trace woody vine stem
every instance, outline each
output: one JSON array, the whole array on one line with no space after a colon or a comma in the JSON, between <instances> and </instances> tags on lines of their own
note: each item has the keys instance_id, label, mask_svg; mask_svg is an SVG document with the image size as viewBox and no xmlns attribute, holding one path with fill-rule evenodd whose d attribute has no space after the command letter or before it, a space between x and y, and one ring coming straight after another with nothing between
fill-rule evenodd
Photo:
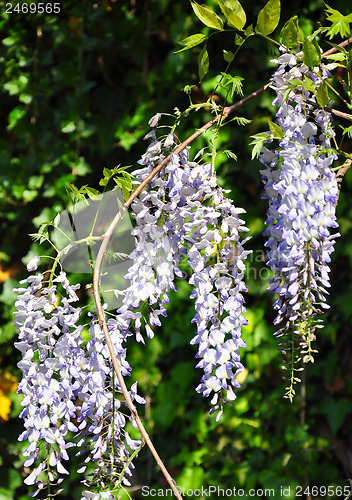
<instances>
[{"instance_id":1,"label":"woody vine stem","mask_svg":"<svg viewBox=\"0 0 352 500\"><path fill-rule=\"evenodd\" d=\"M217 115L190 136L180 144L163 160L159 163L143 182L140 183L116 215L110 224L106 232L102 237L102 242L95 263L93 277L93 291L100 325L103 331L115 372L127 405L141 433L143 441L149 448L156 462L171 488L176 498L182 499L175 482L167 470L156 450L145 428L133 403L123 378L106 322L105 315L102 305L100 295L99 282L101 266L112 234L117 224L135 199L148 184L169 162L172 154L178 154L198 137L203 133L221 120L225 119L237 109L258 96L264 93L269 87L270 83L267 84L230 106L223 108L221 113ZM349 158L339 170L337 174L338 187L340 191L342 181L345 174L352 166L352 162ZM352 120L352 116L348 114L331 109L330 112L350 121ZM339 50L335 47L321 54L321 59ZM346 40L337 47L343 47L349 44L352 40Z\"/></svg>"}]
</instances>

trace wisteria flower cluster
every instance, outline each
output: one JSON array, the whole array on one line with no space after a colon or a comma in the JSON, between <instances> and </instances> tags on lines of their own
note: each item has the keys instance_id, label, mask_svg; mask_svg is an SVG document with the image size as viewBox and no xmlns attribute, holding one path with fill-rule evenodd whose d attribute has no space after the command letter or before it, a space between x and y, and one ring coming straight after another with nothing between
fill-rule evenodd
<instances>
[{"instance_id":1,"label":"wisteria flower cluster","mask_svg":"<svg viewBox=\"0 0 352 500\"><path fill-rule=\"evenodd\" d=\"M24 483L37 486L34 496L47 485L61 484L63 475L69 474L63 463L69 459L67 449L76 448L76 455L83 455L83 463L79 471L83 472L91 461L97 464L93 479L100 488L124 471L124 485L129 483L125 476L130 475L133 465L130 459L130 450L136 450L140 445L139 441L132 440L125 429L126 420L120 399L115 396L121 392L118 383L114 380L111 362L107 348L103 341L103 334L95 317L90 320L88 341L84 341L82 334L83 326L79 324L81 309L71 305L79 299L76 292L79 285L71 286L64 272L61 272L48 287L43 274L31 275L20 283L26 287L16 289L18 296L16 303L15 324L19 330L19 341L14 345L22 352L22 359L18 365L22 371L22 378L18 390L23 396L22 404L24 408L20 415L24 422L25 431L20 435L19 440L28 440L29 444L24 454L27 458L24 465L28 467L36 465ZM117 357L126 374L130 371L120 339L112 332ZM135 383L130 390L132 399L144 404L144 399L137 395ZM36 271L39 259L35 258L27 265L30 271Z\"/></svg>"},{"instance_id":2,"label":"wisteria flower cluster","mask_svg":"<svg viewBox=\"0 0 352 500\"><path fill-rule=\"evenodd\" d=\"M189 282L195 287L190 297L195 299L196 314L193 320L197 327L196 335L190 342L198 345L197 358L201 358L197 366L205 372L196 390L206 396L212 396L213 411L220 408L222 403L236 399L233 389L239 386L236 376L244 369L240 361L239 347L246 346L241 337L241 326L247 323L243 315L245 311L243 293L246 289L243 280L245 267L243 263L249 252L244 250L239 234L247 229L239 216L244 210L235 208L231 200L225 197L225 191L218 186L210 164L199 165L190 161L188 148L184 148L179 154L172 153L169 162L134 202L132 206L136 225L133 231L136 240L135 249L131 256L135 263L130 269L126 277L130 279L131 285L127 288L123 303L113 323L120 329L122 324L129 327L132 319L137 341L145 342L141 330L141 309L143 304L148 304L148 321L144 320L145 334L151 338L154 334L152 327L161 325L159 316L166 316L165 305L168 301L168 292L176 289L175 278L183 278L179 266L183 258L188 262L191 275ZM157 125L161 115L157 114L150 121L151 130L146 137L150 144L140 161L143 168L134 173L139 184L151 173L157 163L163 160L176 139L175 131L167 135L164 141L157 139Z\"/></svg>"},{"instance_id":3,"label":"wisteria flower cluster","mask_svg":"<svg viewBox=\"0 0 352 500\"><path fill-rule=\"evenodd\" d=\"M292 330L294 337L280 345L284 352L289 351L292 360L293 351L297 346L304 362L313 361L313 350L311 344L315 337L315 330L318 325L315 317L328 307L325 297L329 286L329 270L330 256L334 249L335 238L340 234L329 231L338 227L335 214L335 207L338 197L338 191L335 173L330 168L335 158L329 151L331 140L334 136L331 114L315 107L315 93L309 91L304 83L305 79L310 79L319 84L329 75L326 70L313 73L293 55L284 52L277 60L278 68L273 76L272 87L277 95L272 104L279 105L276 122L283 134L277 149L263 147L260 158L266 169L261 171L266 193L264 197L269 201L266 223L268 227L264 234L269 237L266 244L268 264L275 273L269 289L279 295L274 305L277 315L274 323L278 324L285 320L285 325L274 334L279 337ZM292 385L289 389L289 398L294 394ZM295 87L290 91L290 85L294 78ZM297 86L297 80L302 80L302 87Z\"/></svg>"}]
</instances>

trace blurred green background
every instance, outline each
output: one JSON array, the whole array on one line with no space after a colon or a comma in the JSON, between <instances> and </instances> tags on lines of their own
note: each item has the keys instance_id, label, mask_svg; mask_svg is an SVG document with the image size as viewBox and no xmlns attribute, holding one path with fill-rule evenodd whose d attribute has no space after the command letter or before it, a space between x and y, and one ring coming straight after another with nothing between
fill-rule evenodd
<instances>
[{"instance_id":1,"label":"blurred green background","mask_svg":"<svg viewBox=\"0 0 352 500\"><path fill-rule=\"evenodd\" d=\"M177 42L192 34L207 31L195 17L187 0L63 0L60 14L38 14L6 13L4 3L0 8L0 236L0 500L28 500L30 491L22 482L29 470L23 470L23 443L16 442L23 426L18 417L21 407L16 388L21 374L16 365L20 357L13 345L16 335L12 322L15 296L12 290L26 275L25 265L32 256L50 251L47 246L40 247L28 236L68 206L66 183L97 188L104 167L112 168L119 164L136 168L136 162L146 147L141 137L148 131L147 120L157 112L172 113L174 108L186 109L189 97L181 90L187 85L194 85L192 96L193 102L205 102L221 72L226 69L221 50L234 50L234 32L221 33L209 40L210 71L202 84L198 83L197 64L198 48L176 54ZM352 191L352 174L346 174L338 207L341 237L336 246L331 269L330 309L324 317L325 328L318 331L316 363L308 367L293 404L282 398L285 386L280 369L281 360L273 334L272 296L265 291L271 275L265 265L262 233L266 209L257 161L251 161L250 135L267 130L267 120L273 116L272 97L268 92L238 110L238 114L253 121L242 128L233 122L220 130L218 149L230 149L238 156L237 162L221 153L217 158L219 184L230 190L236 205L246 209L245 219L252 238L247 247L253 249L246 274L249 291L247 297L249 327L244 328L243 336L248 346L243 355L245 371L235 404L227 407L220 423L208 415L208 401L194 392L202 372L195 369L194 348L188 344L194 334L193 305L189 299L190 289L186 282L179 283L179 292L172 294L168 317L153 340L145 346L131 345L129 359L141 391L148 400L142 416L159 452L178 484L186 489L204 487L274 489L276 498L281 498L280 487L292 488L285 498L296 499L297 486L321 486L314 498L325 498L324 487L345 487L352 476L352 366L351 305L352 211L349 196ZM273 68L266 41L253 36L242 48L231 68L231 74L244 77L244 95L268 82ZM300 17L300 26L307 35L326 21L321 0L283 0L281 27L294 13ZM166 489L166 484L147 450L143 449L135 463L136 473L129 493L134 500L142 498L141 485ZM179 137L183 139L212 117L208 110L202 110L187 117L179 128ZM70 477L64 481L63 500L79 499L81 487L73 458ZM265 0L242 1L249 22L254 22ZM210 142L210 134L193 144L191 156ZM345 0L335 0L333 7L349 14ZM344 140L343 149L352 150ZM91 299L82 293L83 302Z\"/></svg>"}]
</instances>

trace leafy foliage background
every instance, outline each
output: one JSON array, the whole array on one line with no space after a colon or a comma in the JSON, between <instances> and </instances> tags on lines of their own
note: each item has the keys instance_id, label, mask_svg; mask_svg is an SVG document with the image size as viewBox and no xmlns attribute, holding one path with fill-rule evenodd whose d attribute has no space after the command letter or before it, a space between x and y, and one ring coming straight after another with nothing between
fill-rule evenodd
<instances>
[{"instance_id":1,"label":"leafy foliage background","mask_svg":"<svg viewBox=\"0 0 352 500\"><path fill-rule=\"evenodd\" d=\"M3 5L0 20L0 235L0 325L0 500L26 500L29 493L21 481L28 471L23 470L22 445L16 440L23 427L18 417L21 407L16 390L18 354L13 346L16 333L12 324L14 297L12 289L26 275L25 264L33 255L46 253L28 235L68 206L66 183L97 188L103 167L113 168L117 164L134 166L146 147L142 140L148 119L157 112L172 112L175 106L182 110L188 106L188 97L182 90L185 85L194 85L191 98L196 102L204 102L214 86L218 74L226 68L221 49L234 49L234 33L222 33L209 41L210 73L199 86L197 72L197 49L176 54L177 42L201 29L187 0L65 1L59 15L6 14ZM248 347L243 353L246 372L235 406L228 406L219 424L207 414L207 402L193 391L201 375L195 369L194 349L188 343L193 336L192 311L188 284L179 283L179 293L172 295L169 314L158 334L147 346L133 345L130 349L130 363L148 401L144 418L157 448L178 484L186 489L218 484L221 488L274 488L279 499L279 486L291 486L291 499L296 485L345 485L352 476L352 370L351 305L352 209L350 203L352 175L346 175L338 207L341 237L336 246L332 268L330 306L317 342L318 354L314 365L308 366L305 379L293 404L282 398L284 387L277 344L273 337L271 297L265 290L271 275L263 260L264 251L262 235L266 206L261 199L262 191L258 162L250 160L250 135L267 129L267 119L273 116L269 92L239 110L239 114L253 121L243 129L233 123L220 130L218 148L232 149L238 158L237 163L222 153L217 158L219 183L230 190L236 205L247 209L245 217L252 239L248 244L254 251L248 265L247 276L249 291L247 297L249 326L243 330ZM244 78L244 93L248 94L268 81L272 67L266 41L253 37L240 51L232 68L233 73ZM296 13L305 34L311 33L324 18L323 1L284 1L281 25ZM166 487L147 450L143 450L137 461L132 498L142 498L139 486L146 484L159 488ZM211 118L209 111L203 110L188 116L178 131L181 140ZM73 456L72 473L60 498L67 500L79 498L80 485ZM246 0L243 4L248 16L253 15L253 22L265 1ZM209 143L209 135L193 144L192 154ZM336 0L333 7L347 14L346 1ZM92 301L82 290L82 301Z\"/></svg>"}]
</instances>

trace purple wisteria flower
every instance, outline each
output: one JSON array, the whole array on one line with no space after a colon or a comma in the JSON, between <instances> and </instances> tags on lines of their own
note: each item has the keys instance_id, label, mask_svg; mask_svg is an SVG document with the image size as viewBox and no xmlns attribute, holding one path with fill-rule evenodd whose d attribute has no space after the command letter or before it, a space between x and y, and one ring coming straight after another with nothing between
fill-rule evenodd
<instances>
[{"instance_id":1,"label":"purple wisteria flower","mask_svg":"<svg viewBox=\"0 0 352 500\"><path fill-rule=\"evenodd\" d=\"M27 288L16 289L18 296L16 303L15 324L19 330L19 341L14 344L22 352L22 360L17 364L22 372L22 379L19 385L18 392L23 394L22 404L24 408L19 416L24 419L25 430L18 440L29 440L29 445L24 453L26 457L25 466L35 465L42 458L41 452L44 448L50 457L49 461L51 469L48 474L51 483L63 474L69 474L63 464L69 458L66 450L74 445L69 437L69 431L73 432L78 431L73 421L76 416L76 408L74 402L77 383L72 375L70 368L81 348L82 339L81 334L82 327L77 325L81 310L70 305L76 298L75 287L71 287L61 274L49 288L44 288L44 274L29 277L20 284L27 283ZM25 480L26 484L38 484L41 489L45 481L38 478L47 467L43 460ZM62 305L56 306L57 281L62 283L68 297L62 297ZM34 270L37 266L31 260L28 267Z\"/></svg>"},{"instance_id":2,"label":"purple wisteria flower","mask_svg":"<svg viewBox=\"0 0 352 500\"><path fill-rule=\"evenodd\" d=\"M133 465L129 455L140 446L140 441L133 441L125 430L126 419L122 400L116 396L122 391L112 374L113 368L103 334L95 317L90 321L88 341L84 341L82 335L83 326L78 324L82 309L73 307L72 303L77 301L77 285L71 286L65 273L61 272L48 287L43 274L31 275L20 283L26 287L16 289L18 296L16 303L15 324L19 331L19 341L14 344L22 352L22 360L17 364L22 372L22 378L17 391L23 395L22 404L24 408L20 415L24 422L25 430L18 439L29 443L24 453L26 467L36 466L25 480L25 484L38 486L32 497L49 484L60 484L63 476L69 473L64 464L69 458L68 449L78 448L78 455L84 455L84 463L78 472L83 473L90 462L97 463L94 480L98 486L116 480L123 469L123 477L120 482L128 485L127 476L132 474ZM125 358L125 349L121 346L123 338L114 330L111 334L123 375L130 375L131 369ZM131 400L144 404L144 399L138 396L135 382L130 390ZM28 266L29 270L35 271L39 260L33 258Z\"/></svg>"},{"instance_id":3,"label":"purple wisteria flower","mask_svg":"<svg viewBox=\"0 0 352 500\"><path fill-rule=\"evenodd\" d=\"M241 336L241 328L248 323L244 316L245 310L243 292L248 291L243 280L245 268L244 262L250 251L245 251L243 245L246 240L240 241L240 233L248 230L238 215L245 211L234 207L232 201L226 198L222 189L214 185L214 179L208 176L198 188L203 200L193 203L191 219L188 214L184 225L187 232L185 238L189 265L193 273L189 281L195 287L190 297L195 299L195 307L196 313L192 321L197 325L196 334L190 343L198 346L196 357L201 359L196 366L203 369L204 374L196 390L204 396L210 396L213 407L211 413L220 408L217 419L222 415L222 403L233 402L236 397L234 389L241 386L235 377L245 369L240 361L239 347L247 347ZM208 202L203 205L205 198Z\"/></svg>"},{"instance_id":4,"label":"purple wisteria flower","mask_svg":"<svg viewBox=\"0 0 352 500\"><path fill-rule=\"evenodd\" d=\"M241 326L247 323L243 315L245 311L243 293L246 289L243 280L245 259L249 252L244 250L240 238L240 233L247 230L239 216L244 210L235 208L218 185L210 164L200 165L189 160L189 147L176 154L172 153L168 163L139 196L132 205L136 226L133 232L136 239L135 249L131 257L135 262L126 276L131 282L116 319L110 322L121 322L119 328L131 328L133 319L137 341L144 341L141 331L142 319L139 311L143 303L147 303L149 308L149 323L143 322L148 338L154 335L152 327L161 325L159 316L166 316L165 303L168 303L168 291L176 290L175 279L183 276L178 266L183 257L188 261L192 275L189 281L194 287L191 297L195 299L196 314L193 320L197 327L196 335L190 343L198 345L197 358L201 358L197 366L205 372L196 390L206 396L211 396L213 411L220 408L223 402L231 402L235 400L234 388L240 386L236 378L243 369L240 359L239 347L245 347L241 334ZM155 128L145 137L152 142L139 163L144 167L134 173L139 183L147 177L158 162L164 159L175 140L175 133L168 134L164 142L158 139ZM156 119L149 122L152 127L156 126Z\"/></svg>"},{"instance_id":5,"label":"purple wisteria flower","mask_svg":"<svg viewBox=\"0 0 352 500\"><path fill-rule=\"evenodd\" d=\"M279 66L273 77L272 88L278 93L272 104L279 104L276 122L282 130L282 136L278 149L263 147L259 159L267 168L261 171L266 193L264 197L269 200L269 205L266 223L268 227L264 234L269 238L265 245L268 249L267 257L269 265L274 273L269 289L279 296L273 305L278 315L273 323L278 324L285 320L285 325L274 334L279 337L292 331L294 336L287 342L281 345L282 351L298 348L304 362L313 361L313 350L311 344L315 337L314 331L318 325L315 317L328 307L325 296L329 285L329 270L330 256L334 248L335 239L339 234L329 232L338 226L335 213L338 191L335 173L330 170L335 157L328 148L334 135L331 114L324 110L317 109L310 103L315 102L315 94L307 91L303 86L303 78L310 78L311 74L306 66L298 64L294 55L284 54L277 59ZM302 86L288 92L291 79L302 79ZM324 75L314 75L314 80L322 82ZM292 398L294 392L291 385L288 391L288 397Z\"/></svg>"},{"instance_id":6,"label":"purple wisteria flower","mask_svg":"<svg viewBox=\"0 0 352 500\"><path fill-rule=\"evenodd\" d=\"M90 337L85 347L86 351L86 356L80 360L76 375L81 382L78 397L80 407L77 422L79 431L76 436L78 440L77 445L79 449L77 455L86 457L79 472L84 473L88 463L95 462L99 466L95 469L94 479L98 484L102 483L101 479L104 474L104 483L112 481L119 476L119 470L124 469L123 485L131 485L126 476L132 476L133 463L129 461L130 450L136 450L141 444L141 440L132 440L124 428L127 420L123 409L123 405L117 395L121 393L121 389L113 374L113 369L108 348L105 342L104 335L96 318L92 318L89 329ZM130 376L131 368L125 358L127 350L122 347L118 332L115 328L110 335L123 376ZM137 394L137 381L130 388L130 395L132 400L144 405L145 400ZM136 426L133 418L131 416L130 421Z\"/></svg>"}]
</instances>

